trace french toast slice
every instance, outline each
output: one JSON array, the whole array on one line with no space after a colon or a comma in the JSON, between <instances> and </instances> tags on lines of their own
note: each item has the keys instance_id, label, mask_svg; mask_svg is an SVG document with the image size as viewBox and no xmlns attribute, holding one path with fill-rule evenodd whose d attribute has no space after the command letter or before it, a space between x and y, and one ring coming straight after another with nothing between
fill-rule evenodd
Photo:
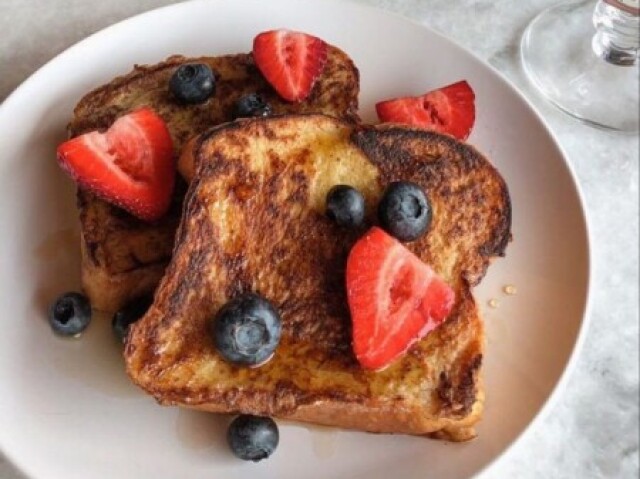
<instances>
[{"instance_id":1,"label":"french toast slice","mask_svg":"<svg viewBox=\"0 0 640 479\"><path fill-rule=\"evenodd\" d=\"M510 238L511 208L507 186L495 168L472 147L442 134L393 125L357 126L321 115L291 115L262 120L243 120L217 127L191 141L182 156L182 169L193 173L171 263L155 294L155 301L145 316L132 326L125 349L127 372L133 381L165 405L179 405L213 412L257 414L375 432L406 433L462 441L474 437L484 400L480 371L484 347L483 323L470 289L481 280L492 258L503 255ZM346 257L355 241L375 220L376 205L386 184L395 180L410 180L424 187L434 211L428 234L406 246L434 268L456 292L456 302L448 320L386 369L375 372L362 369L353 355L345 282ZM261 367L249 368L226 363L216 351L208 327L217 310L232 297L247 291L261 293L279 309L283 326L282 338L273 358ZM365 196L368 224L358 230L342 229L324 215L327 191L336 184L351 184Z\"/></svg>"},{"instance_id":2,"label":"french toast slice","mask_svg":"<svg viewBox=\"0 0 640 479\"><path fill-rule=\"evenodd\" d=\"M288 103L280 98L256 67L251 54L239 54L214 57L188 58L176 55L157 65L137 66L127 75L120 77L86 95L75 108L74 117L67 129L72 137L92 130L107 128L120 116L143 106L150 106L166 121L173 140L177 157L188 139L210 127L233 119L233 105L238 98L249 93L259 93L271 106L275 114L315 112L323 113L350 121L357 120L359 73L349 56L337 48L329 45L326 64L309 97L304 102ZM78 191L78 204L81 226L82 284L95 309L111 312L116 311L133 298L152 293L160 280L171 254L175 234L180 217L185 186L179 179L172 207L165 217L155 223L147 223L85 191ZM185 105L178 102L169 93L168 84L171 76L179 65L192 62L207 63L216 74L216 94L205 103L194 105Z\"/></svg>"}]
</instances>

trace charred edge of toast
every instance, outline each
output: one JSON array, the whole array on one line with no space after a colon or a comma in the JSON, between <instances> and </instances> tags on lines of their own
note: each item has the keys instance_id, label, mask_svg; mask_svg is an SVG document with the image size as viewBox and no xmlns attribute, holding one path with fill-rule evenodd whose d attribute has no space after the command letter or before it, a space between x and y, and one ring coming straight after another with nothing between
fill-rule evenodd
<instances>
[{"instance_id":1,"label":"charred edge of toast","mask_svg":"<svg viewBox=\"0 0 640 479\"><path fill-rule=\"evenodd\" d=\"M400 397L389 402L379 402L366 395L349 394L339 390L329 388L310 390L302 389L289 380L279 380L273 389L266 390L234 387L219 391L213 391L205 387L198 389L187 387L170 389L158 388L145 384L143 388L163 406L184 406L231 414L254 414L285 418L293 416L306 408L322 407L323 404L355 405L366 408L370 414L377 414L391 407L407 408ZM481 354L472 357L470 362L462 366L458 377L451 379L446 371L441 372L442 379L432 399L440 403L439 415L453 421L468 421L470 427L478 418L471 417L477 410L476 406L479 398ZM421 415L420 405L415 405L413 410L416 415ZM453 430L457 429L456 423L452 422L448 427ZM445 434L442 438L450 438ZM303 416L298 419L305 420Z\"/></svg>"},{"instance_id":2,"label":"charred edge of toast","mask_svg":"<svg viewBox=\"0 0 640 479\"><path fill-rule=\"evenodd\" d=\"M455 385L450 375L445 371L441 371L437 391L438 397L444 409L449 411L454 414L464 416L468 414L476 400L477 394L477 376L481 367L483 358L482 354L478 354L469 359L462 368L458 376L458 381Z\"/></svg>"},{"instance_id":3,"label":"charred edge of toast","mask_svg":"<svg viewBox=\"0 0 640 479\"><path fill-rule=\"evenodd\" d=\"M398 177L394 173L396 165L400 167L405 158L411 155L403 150L399 145L405 144L414 139L425 139L429 142L443 144L445 149L452 152L461 159L463 166L471 169L480 164L492 171L496 180L500 182L500 190L501 198L504 209L490 239L479 247L478 252L483 259L484 263L482 270L476 274L465 277L471 286L477 285L483 278L492 259L496 257L504 257L508 245L512 239L511 231L512 215L512 204L506 183L495 167L472 145L462 142L448 135L432 131L409 127L405 125L384 124L376 126L362 125L357 125L352 134L352 142L371 160L376 162L391 177ZM380 134L394 137L392 145L389 149L379 140Z\"/></svg>"},{"instance_id":4,"label":"charred edge of toast","mask_svg":"<svg viewBox=\"0 0 640 479\"><path fill-rule=\"evenodd\" d=\"M174 194L170 208L166 215L159 222L150 223L135 219L128 213L118 207L97 199L92 193L78 188L76 194L76 202L79 212L82 234L81 240L84 246L85 256L85 261L94 268L100 268L106 274L114 275L114 281L117 281L116 277L121 277L131 272L136 272L144 268L156 268L170 261L174 235L180 221L184 197L188 186L184 180L177 175L175 185ZM157 235L164 237L166 241L171 241L171 245L163 249L164 253L151 260L139 257L134 248L129 248L127 259L128 266L124 267L120 266L117 272L111 271L100 264L109 262L103 258L100 258L100 254L106 253L101 237L106 237L113 233L122 235L133 233L139 233L151 230Z\"/></svg>"}]
</instances>

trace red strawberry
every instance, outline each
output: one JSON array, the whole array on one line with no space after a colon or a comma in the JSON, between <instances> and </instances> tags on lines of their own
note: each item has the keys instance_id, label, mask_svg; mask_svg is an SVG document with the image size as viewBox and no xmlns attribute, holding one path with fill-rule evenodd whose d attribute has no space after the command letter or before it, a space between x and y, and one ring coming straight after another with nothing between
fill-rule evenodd
<instances>
[{"instance_id":1,"label":"red strawberry","mask_svg":"<svg viewBox=\"0 0 640 479\"><path fill-rule=\"evenodd\" d=\"M174 184L176 168L174 158L172 141L166 123L150 108L143 108L118 118L106 132L93 131L74 138L60 145L57 150L57 158L60 165L81 187L147 221L157 220L166 213L170 205Z\"/></svg>"},{"instance_id":2,"label":"red strawberry","mask_svg":"<svg viewBox=\"0 0 640 479\"><path fill-rule=\"evenodd\" d=\"M427 265L395 239L379 228L373 227L354 246L348 258L346 274L347 294L352 319L353 341L354 352L361 366L367 369L382 369L409 349L409 347L443 322L451 311L455 298L454 291Z\"/></svg>"},{"instance_id":3,"label":"red strawberry","mask_svg":"<svg viewBox=\"0 0 640 479\"><path fill-rule=\"evenodd\" d=\"M255 37L253 44L253 57L258 67L264 76L283 99L294 102L304 100L310 93L314 83L323 70L327 56L327 44L319 38L303 33L280 29L261 33Z\"/></svg>"},{"instance_id":4,"label":"red strawberry","mask_svg":"<svg viewBox=\"0 0 640 479\"><path fill-rule=\"evenodd\" d=\"M475 94L466 81L461 81L416 97L404 97L376 103L376 110L379 118L382 122L403 123L437 131L443 133L447 133L461 140L465 140L469 135L475 121Z\"/></svg>"}]
</instances>

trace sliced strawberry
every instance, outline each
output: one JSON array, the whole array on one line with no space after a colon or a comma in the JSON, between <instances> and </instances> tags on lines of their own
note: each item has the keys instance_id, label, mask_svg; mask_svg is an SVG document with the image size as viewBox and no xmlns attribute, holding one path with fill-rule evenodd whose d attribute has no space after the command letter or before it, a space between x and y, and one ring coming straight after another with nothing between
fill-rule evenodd
<instances>
[{"instance_id":1,"label":"sliced strawberry","mask_svg":"<svg viewBox=\"0 0 640 479\"><path fill-rule=\"evenodd\" d=\"M315 82L323 70L327 56L327 44L319 38L303 33L281 29L261 33L255 37L253 44L253 56L256 64L264 76L283 99L293 102L304 100L310 93Z\"/></svg>"},{"instance_id":2,"label":"sliced strawberry","mask_svg":"<svg viewBox=\"0 0 640 479\"><path fill-rule=\"evenodd\" d=\"M165 214L169 207L173 190L176 170L171 137L164 121L150 108L143 108L118 118L106 132L93 131L74 138L60 145L57 150L58 163L81 187L90 191L105 200L124 209L143 220L152 221L158 219Z\"/></svg>"},{"instance_id":3,"label":"sliced strawberry","mask_svg":"<svg viewBox=\"0 0 640 479\"><path fill-rule=\"evenodd\" d=\"M354 246L348 258L346 274L347 295L352 318L353 344L355 355L362 367L377 370L385 367L409 349L409 347L445 321L453 306L455 298L454 292L431 268L395 239L379 228L373 227Z\"/></svg>"},{"instance_id":4,"label":"sliced strawberry","mask_svg":"<svg viewBox=\"0 0 640 479\"><path fill-rule=\"evenodd\" d=\"M465 81L461 81L416 97L404 97L380 102L376 104L376 109L379 119L383 122L407 124L437 131L443 133L447 133L461 140L465 140L469 135L475 121L475 95L469 84Z\"/></svg>"}]
</instances>

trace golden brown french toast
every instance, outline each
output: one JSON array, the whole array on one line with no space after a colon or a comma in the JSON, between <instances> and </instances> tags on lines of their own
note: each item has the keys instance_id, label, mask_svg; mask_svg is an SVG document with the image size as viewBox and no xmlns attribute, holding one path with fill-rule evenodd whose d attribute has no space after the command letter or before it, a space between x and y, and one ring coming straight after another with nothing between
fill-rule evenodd
<instances>
[{"instance_id":1,"label":"golden brown french toast","mask_svg":"<svg viewBox=\"0 0 640 479\"><path fill-rule=\"evenodd\" d=\"M165 120L171 134L177 156L188 139L210 127L233 119L233 105L242 96L249 93L258 93L270 104L275 114L314 112L324 113L350 121L356 120L359 74L352 60L338 48L329 45L326 64L309 97L304 102L290 103L283 101L266 81L255 65L251 53L213 57L189 58L174 56L159 64L146 66L136 66L132 72L116 79L86 95L75 108L74 117L68 128L72 137L92 130L107 128L120 116L143 106L150 106ZM175 233L180 217L185 184L177 184L173 207L165 217L154 223L145 222L85 191L78 191L81 228L82 272L83 286L95 309L113 312L135 297L153 292L163 273L171 254ZM168 83L173 72L183 63L207 63L216 74L216 94L204 103L184 105L175 100L169 92Z\"/></svg>"},{"instance_id":2,"label":"golden brown french toast","mask_svg":"<svg viewBox=\"0 0 640 479\"><path fill-rule=\"evenodd\" d=\"M357 126L321 115L291 115L262 120L243 120L214 128L190 143L181 164L195 164L172 259L148 313L132 327L125 350L127 370L132 380L163 404L185 406L213 412L258 414L375 432L422 434L459 441L475 437L474 425L480 418L484 399L480 375L484 344L483 325L470 288L481 280L492 258L503 255L510 238L511 209L507 186L495 168L474 148L444 135L397 125ZM449 319L387 368L377 372L361 369L352 352L349 310L345 290L346 257L355 241L375 220L376 205L386 184L397 179L415 182L426 190L434 214L428 234L406 246L436 270L456 292L456 301ZM208 325L223 303L244 292L258 292L274 304L282 318L282 338L273 358L261 367L249 368L228 363L218 355ZM324 214L327 191L336 184L351 184L364 195L367 206L367 225L355 230L340 228Z\"/></svg>"}]
</instances>

